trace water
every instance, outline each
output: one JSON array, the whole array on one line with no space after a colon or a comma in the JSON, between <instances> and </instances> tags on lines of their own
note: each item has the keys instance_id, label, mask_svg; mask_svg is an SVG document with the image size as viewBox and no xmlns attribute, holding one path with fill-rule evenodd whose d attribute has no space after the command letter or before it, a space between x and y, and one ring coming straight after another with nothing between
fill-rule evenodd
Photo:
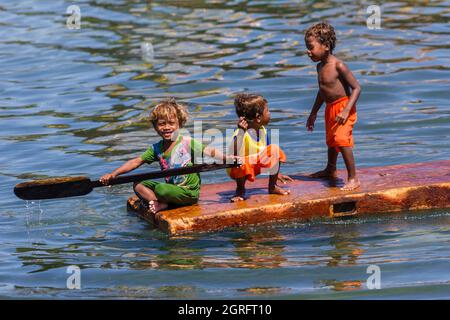
<instances>
[{"instance_id":1,"label":"water","mask_svg":"<svg viewBox=\"0 0 450 320\"><path fill-rule=\"evenodd\" d=\"M323 116L319 117L315 133L307 133L304 126L317 90L315 67L304 54L303 33L310 24L323 19L329 20L338 32L337 55L345 60L364 88L358 104L359 118L355 132L357 165L361 167L450 159L450 96L449 85L450 1L399 1L382 4L381 30L370 30L365 26L367 1L77 1L81 14L80 29L67 29L65 10L74 3L65 1L21 1L3 0L0 6L0 93L0 298L407 298L450 298L450 211L442 210L393 215L378 215L351 220L240 229L217 233L170 238L126 211L125 202L132 191L129 185L101 189L83 197L24 204L12 195L13 186L22 181L53 176L84 175L96 178L145 150L157 137L146 121L149 105L171 95L188 103L192 118L204 121L204 128L230 129L236 122L232 101L235 93L245 90L260 92L269 100L272 116L271 127L280 129L282 145L288 157L284 173L313 171L323 167L325 159ZM378 265L381 271L381 290L369 290L366 285L368 265ZM81 267L81 290L67 290L67 266ZM228 180L224 173L203 174L204 183Z\"/></svg>"}]
</instances>

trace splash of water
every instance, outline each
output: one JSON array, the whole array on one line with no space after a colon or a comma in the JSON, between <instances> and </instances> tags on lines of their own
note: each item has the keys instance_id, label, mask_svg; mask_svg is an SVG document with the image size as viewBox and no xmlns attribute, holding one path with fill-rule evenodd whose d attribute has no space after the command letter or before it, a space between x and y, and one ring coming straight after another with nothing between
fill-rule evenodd
<instances>
[{"instance_id":1,"label":"splash of water","mask_svg":"<svg viewBox=\"0 0 450 320\"><path fill-rule=\"evenodd\" d=\"M148 42L142 42L141 45L141 52L142 58L145 62L149 63L154 64L154 49L152 43Z\"/></svg>"},{"instance_id":2,"label":"splash of water","mask_svg":"<svg viewBox=\"0 0 450 320\"><path fill-rule=\"evenodd\" d=\"M41 202L40 200L36 202L37 201L28 201L27 199L25 206L27 210L27 216L26 214L27 220L27 226L29 221L30 216L33 217L37 212L38 220L38 225L42 224L41 223L42 216L44 212L44 211L41 207Z\"/></svg>"},{"instance_id":3,"label":"splash of water","mask_svg":"<svg viewBox=\"0 0 450 320\"><path fill-rule=\"evenodd\" d=\"M37 242L31 238L31 231L33 231L33 229L42 225L41 220L42 222L42 218L44 211L41 207L41 201L29 201L27 200L25 205L26 211L26 226L28 238L31 242Z\"/></svg>"}]
</instances>

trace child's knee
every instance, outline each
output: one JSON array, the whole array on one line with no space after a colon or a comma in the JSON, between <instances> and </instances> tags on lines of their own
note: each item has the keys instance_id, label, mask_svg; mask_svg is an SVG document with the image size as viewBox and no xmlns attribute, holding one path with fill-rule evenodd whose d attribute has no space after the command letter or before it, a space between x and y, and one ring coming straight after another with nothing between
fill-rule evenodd
<instances>
[{"instance_id":1,"label":"child's knee","mask_svg":"<svg viewBox=\"0 0 450 320\"><path fill-rule=\"evenodd\" d=\"M143 185L138 182L134 182L133 186L133 190L136 192L140 192L138 191L143 187L144 187Z\"/></svg>"},{"instance_id":2,"label":"child's knee","mask_svg":"<svg viewBox=\"0 0 450 320\"><path fill-rule=\"evenodd\" d=\"M155 194L159 200L160 198L165 199L169 196L170 196L170 191L166 184L158 184L155 188L154 190Z\"/></svg>"},{"instance_id":3,"label":"child's knee","mask_svg":"<svg viewBox=\"0 0 450 320\"><path fill-rule=\"evenodd\" d=\"M135 193L138 197L142 197L146 195L148 195L148 191L151 191L151 189L145 185L141 183L135 182L133 185L133 189Z\"/></svg>"}]
</instances>

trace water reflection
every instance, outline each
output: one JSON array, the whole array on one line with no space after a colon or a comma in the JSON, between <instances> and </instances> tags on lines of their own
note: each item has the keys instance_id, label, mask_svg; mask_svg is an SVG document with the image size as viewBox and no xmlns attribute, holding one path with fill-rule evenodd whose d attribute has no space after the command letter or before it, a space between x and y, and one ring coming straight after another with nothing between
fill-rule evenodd
<instances>
[{"instance_id":1,"label":"water reflection","mask_svg":"<svg viewBox=\"0 0 450 320\"><path fill-rule=\"evenodd\" d=\"M195 239L185 239L177 241L178 240L167 240L162 248L159 249L164 252L154 257L154 266L159 269L173 269L177 270L184 269L201 269L205 267L203 260L203 249L195 247Z\"/></svg>"},{"instance_id":2,"label":"water reflection","mask_svg":"<svg viewBox=\"0 0 450 320\"><path fill-rule=\"evenodd\" d=\"M448 228L444 227L449 214L431 220L420 216L409 221L401 218L390 220L386 217L379 221L344 221L332 227L328 224L301 225L296 229L269 227L222 233L214 235L197 235L169 238L160 234L149 241L139 234L129 234L124 238L117 238L113 230L106 231L101 239L84 240L61 246L52 245L47 241L16 247L14 255L27 271L28 279L48 279L57 273L62 279L55 289L41 283L39 290L25 285L17 285L16 293L31 291L42 296L64 296L69 293L57 288L65 283L64 277L67 266L78 265L84 274L84 294L101 297L160 298L193 298L232 295L244 297L271 297L295 295L312 289L324 292L342 292L366 290L365 284L369 276L365 270L370 263L382 266L383 276L389 279L391 267L403 269L418 259L423 249L429 253L430 237L448 238ZM411 222L420 217L423 230L407 232L411 227ZM104 289L96 290L91 286L99 281L108 284ZM413 237L420 237L421 245L410 243ZM414 246L407 252L400 250L402 246ZM118 273L121 269L125 274L122 278ZM116 277L110 278L114 271ZM111 279L115 279L111 288ZM265 275L258 277L259 272Z\"/></svg>"},{"instance_id":3,"label":"water reflection","mask_svg":"<svg viewBox=\"0 0 450 320\"><path fill-rule=\"evenodd\" d=\"M284 254L285 249L284 238L277 230L262 230L260 231L249 231L245 232L238 237L231 239L231 243L235 246L234 250L237 257L235 267L256 269L261 268L278 268L283 266L287 260Z\"/></svg>"},{"instance_id":4,"label":"water reflection","mask_svg":"<svg viewBox=\"0 0 450 320\"><path fill-rule=\"evenodd\" d=\"M363 244L358 242L357 240L361 235L358 230L358 226L350 224L344 229L337 232L332 232L329 242L329 246L333 247L329 250L324 251L329 258L327 263L327 267L335 268L338 267L348 267L360 264L357 259L366 251L362 248ZM360 290L365 282L365 280L359 279L358 280L352 279L343 280L333 279L324 279L316 281L315 287L320 288L327 288L336 291L347 291Z\"/></svg>"},{"instance_id":5,"label":"water reflection","mask_svg":"<svg viewBox=\"0 0 450 320\"><path fill-rule=\"evenodd\" d=\"M356 229L343 233L335 233L330 240L330 245L334 247L325 253L331 258L326 265L330 267L345 266L349 266L357 264L357 261L360 255L365 252L361 248L362 244L355 241L361 234Z\"/></svg>"},{"instance_id":6,"label":"water reflection","mask_svg":"<svg viewBox=\"0 0 450 320\"><path fill-rule=\"evenodd\" d=\"M209 254L204 245L205 240L200 236L191 236L177 237L170 239L162 239L163 246L159 247L160 254L154 254L146 253L144 249L138 253L128 254L124 255L120 261L115 263L122 265L126 264L130 268L138 270L145 269L180 270L215 268L247 268L251 269L266 268L278 268L287 263L287 259L284 255L284 249L285 245L283 236L277 230L246 230L226 239L233 245L233 249L227 249L225 256L221 251L220 255ZM213 245L214 241L210 243Z\"/></svg>"},{"instance_id":7,"label":"water reflection","mask_svg":"<svg viewBox=\"0 0 450 320\"><path fill-rule=\"evenodd\" d=\"M335 291L350 291L361 290L365 281L357 280L340 280L342 281L334 280L322 280L324 281L319 281L316 287L321 289L326 288Z\"/></svg>"}]
</instances>

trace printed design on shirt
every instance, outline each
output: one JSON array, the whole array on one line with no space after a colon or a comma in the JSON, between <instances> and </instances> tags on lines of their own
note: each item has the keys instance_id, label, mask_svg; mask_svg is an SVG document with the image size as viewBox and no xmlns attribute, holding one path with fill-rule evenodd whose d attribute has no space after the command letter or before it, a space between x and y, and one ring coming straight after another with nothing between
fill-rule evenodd
<instances>
[{"instance_id":1,"label":"printed design on shirt","mask_svg":"<svg viewBox=\"0 0 450 320\"><path fill-rule=\"evenodd\" d=\"M176 144L170 153L170 157L165 159L162 149L162 143L155 144L154 147L155 154L156 154L160 164L161 170L165 170L170 169L179 168L188 166L191 162L190 140L183 137L180 142ZM185 184L187 179L186 174L181 176L171 176L165 178L166 182L176 185L181 186Z\"/></svg>"}]
</instances>

